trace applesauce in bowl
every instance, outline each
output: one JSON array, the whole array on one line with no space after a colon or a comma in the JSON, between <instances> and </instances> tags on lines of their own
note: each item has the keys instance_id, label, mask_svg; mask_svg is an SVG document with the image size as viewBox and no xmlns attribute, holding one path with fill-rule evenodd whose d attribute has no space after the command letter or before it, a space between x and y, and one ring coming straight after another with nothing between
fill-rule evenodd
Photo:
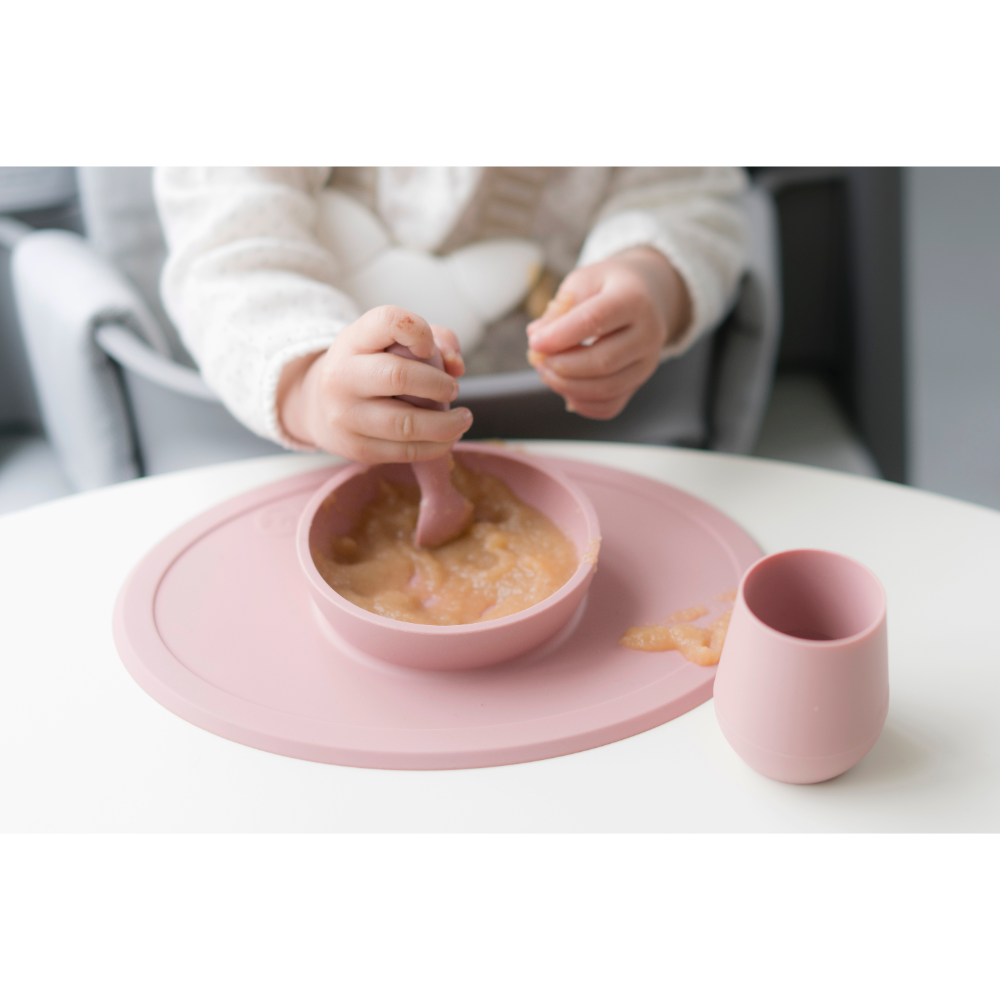
<instances>
[{"instance_id":1,"label":"applesauce in bowl","mask_svg":"<svg viewBox=\"0 0 1000 1000\"><path fill-rule=\"evenodd\" d=\"M326 549L313 549L313 560L323 579L339 594L359 607L381 616L407 622L445 626L462 625L501 618L540 603L567 582L580 563L576 548L548 517L518 499L501 478L469 469L460 462L453 463L452 482L473 505L473 523L457 538L437 548L421 548L413 542L421 494L416 484L378 480L378 494L360 513L350 534L332 537Z\"/></svg>"},{"instance_id":2,"label":"applesauce in bowl","mask_svg":"<svg viewBox=\"0 0 1000 1000\"><path fill-rule=\"evenodd\" d=\"M337 472L313 497L300 518L297 540L300 563L315 607L343 641L375 658L399 665L434 670L470 669L514 658L546 642L568 623L584 598L596 566L601 534L596 514L584 492L564 476L546 469L544 460L492 445L460 444L455 447L455 484L467 491L476 509L472 526L456 540L435 550L419 549L411 543L419 495L412 470L408 465L350 466Z\"/></svg>"}]
</instances>

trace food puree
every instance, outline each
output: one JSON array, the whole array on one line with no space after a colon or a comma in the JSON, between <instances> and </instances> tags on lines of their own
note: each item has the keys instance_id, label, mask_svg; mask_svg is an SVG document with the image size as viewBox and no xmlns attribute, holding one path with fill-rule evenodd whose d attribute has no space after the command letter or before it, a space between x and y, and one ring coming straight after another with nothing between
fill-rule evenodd
<instances>
[{"instance_id":1,"label":"food puree","mask_svg":"<svg viewBox=\"0 0 1000 1000\"><path fill-rule=\"evenodd\" d=\"M710 613L703 605L672 613L666 620L667 624L629 628L621 639L620 644L629 648L647 652L677 650L688 660L702 666L718 665L732 612L727 612L705 629L689 623Z\"/></svg>"},{"instance_id":2,"label":"food puree","mask_svg":"<svg viewBox=\"0 0 1000 1000\"><path fill-rule=\"evenodd\" d=\"M452 475L453 483L474 505L473 523L459 538L435 549L416 548L412 540L417 520L420 495L417 484L400 484L379 480L379 495L361 511L351 534L334 538L329 552L313 551L315 566L329 585L343 597L369 612L401 621L442 626L468 624L501 618L535 605L559 589L574 574L580 561L574 544L543 514L520 501L500 479L470 470L456 462Z\"/></svg>"}]
</instances>

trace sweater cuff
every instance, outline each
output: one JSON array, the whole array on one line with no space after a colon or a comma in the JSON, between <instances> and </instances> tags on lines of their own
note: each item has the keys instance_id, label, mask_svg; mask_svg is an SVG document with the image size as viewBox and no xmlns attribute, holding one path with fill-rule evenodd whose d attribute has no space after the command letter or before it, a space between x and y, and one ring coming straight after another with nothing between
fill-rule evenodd
<instances>
[{"instance_id":1,"label":"sweater cuff","mask_svg":"<svg viewBox=\"0 0 1000 1000\"><path fill-rule=\"evenodd\" d=\"M267 361L263 373L260 391L261 407L260 411L264 416L264 426L262 430L265 436L291 450L299 452L314 452L320 449L304 445L289 437L285 432L280 422L277 405L277 392L282 373L287 364L301 357L322 352L330 347L341 327L337 330L289 345L279 351Z\"/></svg>"},{"instance_id":2,"label":"sweater cuff","mask_svg":"<svg viewBox=\"0 0 1000 1000\"><path fill-rule=\"evenodd\" d=\"M602 261L626 250L644 246L653 248L666 257L685 283L691 302L691 321L680 336L661 350L661 361L684 353L705 330L711 326L721 312L721 304L715 303L711 288L702 272L703 264L684 252L650 214L640 211L625 211L608 217L594 227L583 246L577 266L582 267Z\"/></svg>"}]
</instances>

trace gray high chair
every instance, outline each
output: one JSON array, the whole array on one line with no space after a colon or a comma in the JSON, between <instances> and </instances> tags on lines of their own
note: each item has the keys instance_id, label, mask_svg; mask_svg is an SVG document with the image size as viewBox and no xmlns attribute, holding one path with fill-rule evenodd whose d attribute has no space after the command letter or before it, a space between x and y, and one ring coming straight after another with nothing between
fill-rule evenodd
<instances>
[{"instance_id":1,"label":"gray high chair","mask_svg":"<svg viewBox=\"0 0 1000 1000\"><path fill-rule=\"evenodd\" d=\"M78 178L87 238L52 229L24 235L13 252L12 275L19 314L47 431L73 487L85 490L133 478L236 459L279 453L284 449L249 432L228 413L201 377L161 305L157 283L167 251L153 201L150 168L80 168ZM562 399L545 387L534 371L462 378L459 402L474 411L471 437L569 438L687 445L737 453L752 451L768 398L779 336L780 302L777 224L771 198L752 186L742 197L751 232L750 262L732 309L722 324L685 354L662 364L617 418L596 422L565 411Z\"/></svg>"}]
</instances>

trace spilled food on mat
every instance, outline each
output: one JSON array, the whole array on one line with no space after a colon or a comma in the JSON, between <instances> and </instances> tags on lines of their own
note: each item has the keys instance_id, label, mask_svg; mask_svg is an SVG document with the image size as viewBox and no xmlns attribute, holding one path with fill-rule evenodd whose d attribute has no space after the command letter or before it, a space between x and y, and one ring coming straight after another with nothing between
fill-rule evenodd
<instances>
[{"instance_id":1,"label":"spilled food on mat","mask_svg":"<svg viewBox=\"0 0 1000 1000\"><path fill-rule=\"evenodd\" d=\"M708 608L701 604L677 611L666 617L662 624L629 628L618 642L625 647L646 652L678 651L687 660L701 666L714 666L718 664L725 640L731 615L731 610L722 614L707 626L701 627L690 623L710 615ZM718 596L716 600L725 603L732 603L737 593L732 591Z\"/></svg>"}]
</instances>

